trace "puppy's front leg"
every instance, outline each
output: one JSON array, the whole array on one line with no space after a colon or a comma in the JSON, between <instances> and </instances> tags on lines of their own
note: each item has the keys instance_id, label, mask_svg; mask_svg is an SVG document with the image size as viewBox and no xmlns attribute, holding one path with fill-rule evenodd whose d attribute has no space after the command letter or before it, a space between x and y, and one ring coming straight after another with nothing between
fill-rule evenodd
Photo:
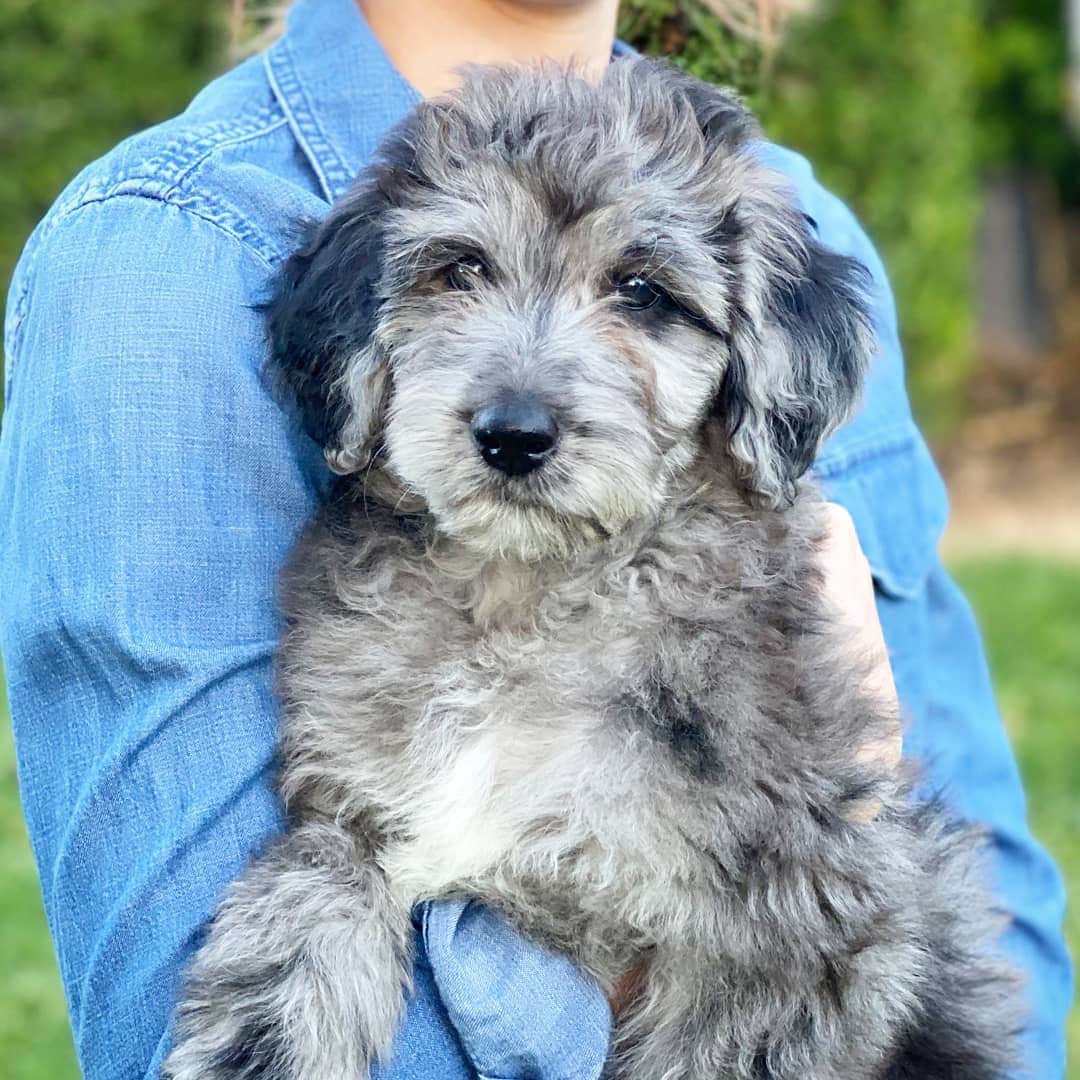
<instances>
[{"instance_id":1,"label":"puppy's front leg","mask_svg":"<svg viewBox=\"0 0 1080 1080\"><path fill-rule=\"evenodd\" d=\"M864 1071L837 1073L813 1059L806 1044L783 1048L777 1056L776 1035L796 1003L783 1001L782 992L763 979L755 992L747 993L747 982L735 978L720 957L707 957L702 949L688 947L657 950L648 964L640 993L617 1020L605 1080L840 1080L866 1080Z\"/></svg>"},{"instance_id":2,"label":"puppy's front leg","mask_svg":"<svg viewBox=\"0 0 1080 1080\"><path fill-rule=\"evenodd\" d=\"M889 1001L875 995L873 985L860 984L851 995L823 971L820 986L808 970L800 973L793 961L789 972L735 966L730 960L698 947L684 946L668 950L658 949L648 966L642 991L617 1021L606 1079L615 1080L867 1080L883 1078L892 1036L880 1018L888 1012ZM991 1073L971 1072L971 1077L989 1077ZM870 962L881 966L880 956Z\"/></svg>"},{"instance_id":3,"label":"puppy's front leg","mask_svg":"<svg viewBox=\"0 0 1080 1080\"><path fill-rule=\"evenodd\" d=\"M618 1015L604 1080L733 1080L744 1075L735 1068L730 1025L721 1008L714 1011L715 995L701 983L702 965L690 951L685 956L657 953L647 965L640 990L628 1008Z\"/></svg>"},{"instance_id":4,"label":"puppy's front leg","mask_svg":"<svg viewBox=\"0 0 1080 1080\"><path fill-rule=\"evenodd\" d=\"M332 822L306 823L285 836L232 887L192 965L175 1021L174 1045L163 1072L173 1080L255 1080L363 1080L374 1057L390 1049L411 972L410 915L394 897L366 842Z\"/></svg>"}]
</instances>

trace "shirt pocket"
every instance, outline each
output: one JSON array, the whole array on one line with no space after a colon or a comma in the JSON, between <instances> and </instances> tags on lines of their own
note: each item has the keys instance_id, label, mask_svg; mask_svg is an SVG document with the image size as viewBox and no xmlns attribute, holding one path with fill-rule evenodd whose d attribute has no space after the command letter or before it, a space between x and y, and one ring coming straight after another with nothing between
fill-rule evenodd
<instances>
[{"instance_id":1,"label":"shirt pocket","mask_svg":"<svg viewBox=\"0 0 1080 1080\"><path fill-rule=\"evenodd\" d=\"M879 591L892 599L907 599L918 596L937 561L937 548L947 517L947 500L944 484L921 435L913 423L908 422L894 431L826 452L814 469L828 498L844 506L851 515Z\"/></svg>"}]
</instances>

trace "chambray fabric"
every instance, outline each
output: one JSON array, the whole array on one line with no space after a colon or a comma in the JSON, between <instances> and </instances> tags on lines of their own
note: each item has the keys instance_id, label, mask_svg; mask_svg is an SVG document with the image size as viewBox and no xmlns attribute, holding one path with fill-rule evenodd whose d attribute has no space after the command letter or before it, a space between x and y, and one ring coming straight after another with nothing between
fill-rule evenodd
<instances>
[{"instance_id":1,"label":"chambray fabric","mask_svg":"<svg viewBox=\"0 0 1080 1080\"><path fill-rule=\"evenodd\" d=\"M274 266L290 251L296 219L323 213L416 98L365 26L352 0L300 0L277 44L208 86L180 117L126 141L75 179L29 240L11 287L6 318L7 408L0 444L0 638L9 685L23 801L84 1074L91 1080L157 1076L180 975L224 886L283 824L270 781L276 729L269 666L277 630L273 590L277 571L327 478L317 450L288 426L259 379L266 345L256 305ZM1063 1022L1072 978L1061 934L1063 899L1060 876L1027 829L1021 784L995 708L975 623L934 552L947 510L942 485L908 410L891 296L879 259L849 211L817 184L805 160L765 144L760 154L788 175L825 243L861 258L874 273L880 350L861 412L826 446L816 468L832 495L851 510L875 575L881 617L910 726L908 743L960 814L989 827L998 895L1013 919L1004 946L1029 973L1032 1020L1027 1046L1032 1078L1063 1076ZM482 1076L496 1080L588 1080L600 1074L611 1018L599 989L563 961L527 944L476 904L440 904L418 911L415 992L384 1080Z\"/></svg>"}]
</instances>

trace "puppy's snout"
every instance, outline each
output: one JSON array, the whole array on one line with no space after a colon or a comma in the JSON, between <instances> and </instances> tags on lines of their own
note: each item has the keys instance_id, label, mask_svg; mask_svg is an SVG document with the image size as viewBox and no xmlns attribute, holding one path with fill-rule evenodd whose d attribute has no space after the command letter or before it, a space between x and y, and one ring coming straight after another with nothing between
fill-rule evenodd
<instances>
[{"instance_id":1,"label":"puppy's snout","mask_svg":"<svg viewBox=\"0 0 1080 1080\"><path fill-rule=\"evenodd\" d=\"M512 477L526 475L542 465L554 452L558 437L558 426L552 410L533 397L516 396L500 402L482 407L473 416L471 430L482 457L488 465Z\"/></svg>"}]
</instances>

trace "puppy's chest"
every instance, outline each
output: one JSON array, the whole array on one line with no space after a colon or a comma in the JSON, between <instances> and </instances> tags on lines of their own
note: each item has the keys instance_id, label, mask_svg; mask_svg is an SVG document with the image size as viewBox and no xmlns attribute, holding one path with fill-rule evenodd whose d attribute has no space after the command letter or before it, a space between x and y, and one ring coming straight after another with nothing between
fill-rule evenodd
<instances>
[{"instance_id":1,"label":"puppy's chest","mask_svg":"<svg viewBox=\"0 0 1080 1080\"><path fill-rule=\"evenodd\" d=\"M625 688L648 664L654 645L647 620L639 612L632 629L609 610L606 617L590 610L534 630L496 628L441 662L411 750L410 799L396 811L397 840L384 854L384 865L400 890L410 898L439 894L461 883L486 876L494 867L515 864L521 874L561 856L587 839L601 776L612 769L617 758L630 759L620 707Z\"/></svg>"}]
</instances>

